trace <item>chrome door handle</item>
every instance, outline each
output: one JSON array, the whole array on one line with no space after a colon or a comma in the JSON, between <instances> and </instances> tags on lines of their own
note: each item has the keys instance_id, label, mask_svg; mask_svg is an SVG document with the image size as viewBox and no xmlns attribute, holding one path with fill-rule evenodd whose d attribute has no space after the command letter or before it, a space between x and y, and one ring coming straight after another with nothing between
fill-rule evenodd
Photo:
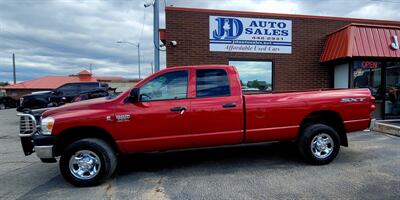
<instances>
[{"instance_id":1,"label":"chrome door handle","mask_svg":"<svg viewBox=\"0 0 400 200\"><path fill-rule=\"evenodd\" d=\"M222 107L225 108L229 108L236 107L236 103L226 103L228 104L223 104Z\"/></svg>"},{"instance_id":2,"label":"chrome door handle","mask_svg":"<svg viewBox=\"0 0 400 200\"><path fill-rule=\"evenodd\" d=\"M180 112L182 115L183 113L186 109L186 107L182 106L177 106L179 107L174 107L170 109L170 111L175 112Z\"/></svg>"}]
</instances>

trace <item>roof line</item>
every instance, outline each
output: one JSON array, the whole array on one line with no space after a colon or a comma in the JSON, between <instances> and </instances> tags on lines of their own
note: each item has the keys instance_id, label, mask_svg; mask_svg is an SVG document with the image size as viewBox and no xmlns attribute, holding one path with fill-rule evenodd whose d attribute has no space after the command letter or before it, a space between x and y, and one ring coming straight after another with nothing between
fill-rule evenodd
<instances>
[{"instance_id":1,"label":"roof line","mask_svg":"<svg viewBox=\"0 0 400 200\"><path fill-rule=\"evenodd\" d=\"M351 23L347 25L331 32L328 34L327 34L328 36L345 29L351 26L357 26L368 27L383 28L396 29L400 29L400 26L386 25L371 24L359 23ZM400 24L400 21L397 23Z\"/></svg>"},{"instance_id":2,"label":"roof line","mask_svg":"<svg viewBox=\"0 0 400 200\"><path fill-rule=\"evenodd\" d=\"M342 21L349 21L370 22L376 22L390 24L399 24L400 22L400 21L390 20L367 19L357 18L336 17L332 16L323 16L311 15L289 14L267 13L258 12L240 11L216 10L218 9L207 9L195 8L179 7L168 6L164 8L167 11L180 11L201 12L211 13L232 14L252 15L263 16L285 17L301 18L316 19L328 19Z\"/></svg>"}]
</instances>

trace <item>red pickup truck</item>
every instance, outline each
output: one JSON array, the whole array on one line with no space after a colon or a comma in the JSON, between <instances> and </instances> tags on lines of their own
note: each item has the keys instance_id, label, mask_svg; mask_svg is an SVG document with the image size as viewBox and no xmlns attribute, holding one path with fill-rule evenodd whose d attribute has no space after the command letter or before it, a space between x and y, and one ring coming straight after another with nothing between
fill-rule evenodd
<instances>
[{"instance_id":1,"label":"red pickup truck","mask_svg":"<svg viewBox=\"0 0 400 200\"><path fill-rule=\"evenodd\" d=\"M295 141L302 156L310 163L320 165L329 163L337 156L340 146L348 146L346 133L367 129L372 122L371 115L374 109L374 98L368 89L320 90L293 92L272 92L268 93L254 92L243 93L238 73L233 66L209 65L207 66L186 66L169 68L158 72L141 81L130 90L117 96L84 101L70 104L44 112L40 118L27 114L20 114L20 135L24 153L28 155L34 152L44 162L56 162L55 158L59 156L60 171L66 180L77 186L89 186L98 184L112 175L116 168L118 155L142 152L256 143L272 141Z\"/></svg>"}]
</instances>

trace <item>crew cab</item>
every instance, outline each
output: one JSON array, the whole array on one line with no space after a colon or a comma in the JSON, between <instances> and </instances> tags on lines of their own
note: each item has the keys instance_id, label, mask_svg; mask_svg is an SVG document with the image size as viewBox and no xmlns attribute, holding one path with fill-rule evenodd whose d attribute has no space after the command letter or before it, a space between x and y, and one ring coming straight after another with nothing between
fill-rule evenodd
<instances>
[{"instance_id":1,"label":"crew cab","mask_svg":"<svg viewBox=\"0 0 400 200\"><path fill-rule=\"evenodd\" d=\"M27 156L34 152L44 162L55 162L58 156L61 173L66 180L77 186L90 186L99 184L113 174L117 165L117 157L122 154L192 148L211 147L230 145L260 143L272 141L295 141L302 156L311 164L322 165L331 162L337 155L341 146L348 146L347 133L367 129L371 123L371 114L374 109L374 99L368 89L317 90L292 92L243 92L237 70L232 66L209 65L205 66L188 66L168 68L152 75L138 83L132 89L114 97L107 97L74 103L51 109L43 113L40 120L29 114L21 114L21 128L20 133L23 149Z\"/></svg>"}]
</instances>

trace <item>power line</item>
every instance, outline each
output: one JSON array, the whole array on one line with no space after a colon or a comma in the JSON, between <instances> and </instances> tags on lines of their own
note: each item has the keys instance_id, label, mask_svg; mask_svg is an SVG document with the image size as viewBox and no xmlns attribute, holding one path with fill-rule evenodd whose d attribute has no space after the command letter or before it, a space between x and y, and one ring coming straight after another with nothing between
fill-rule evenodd
<instances>
[{"instance_id":1,"label":"power line","mask_svg":"<svg viewBox=\"0 0 400 200\"><path fill-rule=\"evenodd\" d=\"M142 42L141 41L141 39L143 34L146 18L146 11L145 7L141 8L143 9L143 17L142 26L138 40L137 44L138 43Z\"/></svg>"},{"instance_id":2,"label":"power line","mask_svg":"<svg viewBox=\"0 0 400 200\"><path fill-rule=\"evenodd\" d=\"M389 3L400 3L400 1L396 1L386 0L369 0L372 1L376 2Z\"/></svg>"}]
</instances>

